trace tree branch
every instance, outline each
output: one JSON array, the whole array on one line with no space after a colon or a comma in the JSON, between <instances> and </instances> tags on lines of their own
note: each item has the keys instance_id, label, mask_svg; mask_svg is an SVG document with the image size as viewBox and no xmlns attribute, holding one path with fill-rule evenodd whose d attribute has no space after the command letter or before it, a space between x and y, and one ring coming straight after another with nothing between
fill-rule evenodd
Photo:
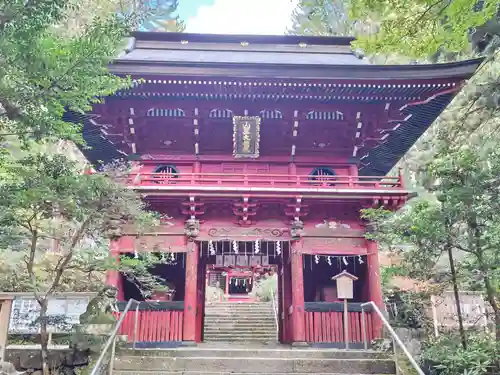
<instances>
[{"instance_id":1,"label":"tree branch","mask_svg":"<svg viewBox=\"0 0 500 375\"><path fill-rule=\"evenodd\" d=\"M55 289L59 286L59 284L68 264L70 263L74 254L74 249L80 240L85 231L93 218L95 213L91 213L84 221L75 233L72 238L68 252L65 256L62 257L55 268L55 277L50 287L46 293L45 297L53 293Z\"/></svg>"}]
</instances>

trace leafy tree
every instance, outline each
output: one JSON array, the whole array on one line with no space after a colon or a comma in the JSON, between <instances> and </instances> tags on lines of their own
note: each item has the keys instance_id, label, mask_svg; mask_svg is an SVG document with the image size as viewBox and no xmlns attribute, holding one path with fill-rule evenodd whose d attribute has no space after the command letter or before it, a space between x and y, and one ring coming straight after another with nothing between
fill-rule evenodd
<instances>
[{"instance_id":1,"label":"leafy tree","mask_svg":"<svg viewBox=\"0 0 500 375\"><path fill-rule=\"evenodd\" d=\"M498 188L500 184L500 153L495 143L486 145L481 143L443 148L426 167L427 183L426 187L435 199L414 202L400 212L394 214L381 210L366 210L365 217L373 221L376 228L375 237L393 247L397 242L413 245L402 252L404 263L412 277L424 279L436 278L439 273L439 264L444 254L450 262L450 274L456 293L460 280L455 263L457 259L468 268L469 273L482 288L493 311L496 342L500 342L500 249L499 245L500 239L500 192ZM464 350L467 349L465 333L461 325L461 334ZM461 317L458 303L458 317ZM470 273L475 269L475 275Z\"/></svg>"},{"instance_id":2,"label":"leafy tree","mask_svg":"<svg viewBox=\"0 0 500 375\"><path fill-rule=\"evenodd\" d=\"M48 324L47 309L49 299L61 291L98 290L103 287L103 275L106 270L118 268L115 262L110 256L108 245L110 239L120 235L122 225L132 224L140 228L155 221L153 216L144 212L144 204L137 194L115 180L125 172L115 168L91 175L81 173L77 166L62 155L34 154L7 166L10 179L5 181L0 192L0 246L2 250L0 288L5 291L22 291L32 293L40 306L39 317L44 375L49 375L47 359ZM127 264L129 272L135 265Z\"/></svg>"},{"instance_id":3,"label":"leafy tree","mask_svg":"<svg viewBox=\"0 0 500 375\"><path fill-rule=\"evenodd\" d=\"M494 0L456 0L452 1L444 0L350 0L350 14L352 19L360 20L371 19L375 13L380 22L380 28L376 34L360 36L354 44L369 53L386 52L411 57L422 57L426 58L435 54L441 50L454 53L470 50L470 42L475 32L480 31L481 38L494 27L486 30L485 26L492 21L498 10L498 2Z\"/></svg>"},{"instance_id":4,"label":"leafy tree","mask_svg":"<svg viewBox=\"0 0 500 375\"><path fill-rule=\"evenodd\" d=\"M54 31L54 27L64 22L66 12L72 4L64 0L44 0L27 3L21 0L0 1L1 20L0 47L0 97L1 110L0 125L0 136L13 135L22 139L49 137L80 139L80 134L76 125L63 120L62 116L65 110L71 110L83 113L90 110L92 104L98 102L99 98L113 93L129 84L129 80L112 75L106 67L123 47L125 37L129 30L131 19L120 17L113 13L94 18L79 34L72 36L63 35Z\"/></svg>"},{"instance_id":5,"label":"leafy tree","mask_svg":"<svg viewBox=\"0 0 500 375\"><path fill-rule=\"evenodd\" d=\"M353 36L372 32L377 29L377 24L374 20L368 19L359 21L349 18L348 11L349 0L301 0L292 15L292 26L288 33L298 35L329 36Z\"/></svg>"},{"instance_id":6,"label":"leafy tree","mask_svg":"<svg viewBox=\"0 0 500 375\"><path fill-rule=\"evenodd\" d=\"M175 15L178 7L178 0L147 0L143 3L150 9L147 15L142 22L138 30L142 31L169 32L181 32L185 30L185 24L179 17Z\"/></svg>"}]
</instances>

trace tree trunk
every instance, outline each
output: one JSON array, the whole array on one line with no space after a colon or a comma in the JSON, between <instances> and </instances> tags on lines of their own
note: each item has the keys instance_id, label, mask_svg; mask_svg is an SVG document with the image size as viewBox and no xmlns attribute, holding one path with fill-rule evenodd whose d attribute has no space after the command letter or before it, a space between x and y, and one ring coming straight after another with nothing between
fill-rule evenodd
<instances>
[{"instance_id":1,"label":"tree trunk","mask_svg":"<svg viewBox=\"0 0 500 375\"><path fill-rule=\"evenodd\" d=\"M49 351L48 349L49 335L47 331L47 316L48 302L47 298L43 298L38 301L40 305L40 313L39 317L40 327L41 345L41 349L42 369L43 375L50 375L49 360Z\"/></svg>"},{"instance_id":2,"label":"tree trunk","mask_svg":"<svg viewBox=\"0 0 500 375\"><path fill-rule=\"evenodd\" d=\"M500 344L500 306L498 305L495 287L492 285L491 280L488 273L488 265L485 264L483 254L482 252L477 252L476 256L478 260L478 265L483 277L483 281L485 285L486 296L487 300L491 307L494 313L495 327L495 333L496 341Z\"/></svg>"},{"instance_id":3,"label":"tree trunk","mask_svg":"<svg viewBox=\"0 0 500 375\"><path fill-rule=\"evenodd\" d=\"M463 323L463 318L461 308L459 291L457 277L452 248L450 245L447 245L447 250L448 254L453 287L455 301L457 312L458 321L459 327L459 332L463 349L467 351L467 340L465 331Z\"/></svg>"}]
</instances>

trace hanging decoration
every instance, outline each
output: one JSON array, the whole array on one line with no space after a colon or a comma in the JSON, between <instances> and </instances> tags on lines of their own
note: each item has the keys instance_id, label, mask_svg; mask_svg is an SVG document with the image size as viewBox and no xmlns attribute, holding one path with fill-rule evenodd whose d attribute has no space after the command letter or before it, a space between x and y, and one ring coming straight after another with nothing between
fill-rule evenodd
<instances>
[{"instance_id":1,"label":"hanging decoration","mask_svg":"<svg viewBox=\"0 0 500 375\"><path fill-rule=\"evenodd\" d=\"M173 261L177 260L176 259L175 253L171 253L171 260Z\"/></svg>"},{"instance_id":2,"label":"hanging decoration","mask_svg":"<svg viewBox=\"0 0 500 375\"><path fill-rule=\"evenodd\" d=\"M281 255L281 243L280 241L276 241L276 247L275 249L278 256Z\"/></svg>"},{"instance_id":3,"label":"hanging decoration","mask_svg":"<svg viewBox=\"0 0 500 375\"><path fill-rule=\"evenodd\" d=\"M255 240L255 244L254 249L255 254L258 254L260 251L260 242L257 238L257 240Z\"/></svg>"},{"instance_id":4,"label":"hanging decoration","mask_svg":"<svg viewBox=\"0 0 500 375\"><path fill-rule=\"evenodd\" d=\"M233 247L233 250L235 254L238 254L239 250L238 243L237 241L233 241L232 243Z\"/></svg>"},{"instance_id":5,"label":"hanging decoration","mask_svg":"<svg viewBox=\"0 0 500 375\"><path fill-rule=\"evenodd\" d=\"M216 253L215 248L213 243L214 242L210 240L208 244L208 248L210 256L211 255L215 255Z\"/></svg>"},{"instance_id":6,"label":"hanging decoration","mask_svg":"<svg viewBox=\"0 0 500 375\"><path fill-rule=\"evenodd\" d=\"M321 255L315 254L311 257L316 265L323 261L330 266L334 266L341 268L345 267L350 265L356 268L357 263L364 264L366 260L362 259L366 256L357 255L353 256L346 256L342 255L338 256L330 255Z\"/></svg>"}]
</instances>

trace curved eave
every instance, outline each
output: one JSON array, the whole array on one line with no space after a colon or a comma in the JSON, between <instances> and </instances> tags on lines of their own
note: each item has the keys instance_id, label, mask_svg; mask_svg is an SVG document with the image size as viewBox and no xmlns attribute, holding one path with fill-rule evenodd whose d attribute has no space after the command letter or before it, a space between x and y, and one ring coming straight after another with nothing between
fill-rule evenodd
<instances>
[{"instance_id":1,"label":"curved eave","mask_svg":"<svg viewBox=\"0 0 500 375\"><path fill-rule=\"evenodd\" d=\"M483 58L474 59L458 62L438 64L406 65L371 65L367 64L349 65L334 65L335 57L331 57L333 64L329 65L301 64L275 64L261 63L257 64L241 62L236 63L231 62L170 61L166 60L118 59L110 66L110 70L116 74L143 75L141 76L154 75L201 76L247 78L259 78L294 79L298 78L311 79L366 80L404 80L427 79L445 79L456 78L467 79L472 75L482 62Z\"/></svg>"},{"instance_id":2,"label":"curved eave","mask_svg":"<svg viewBox=\"0 0 500 375\"><path fill-rule=\"evenodd\" d=\"M78 147L85 157L92 165L97 166L103 165L125 158L124 154L118 151L117 146L104 137L100 127L91 121L89 116L73 112L66 112L64 116L65 120L73 123L82 125L82 135L86 144L86 146L78 145Z\"/></svg>"},{"instance_id":3,"label":"curved eave","mask_svg":"<svg viewBox=\"0 0 500 375\"><path fill-rule=\"evenodd\" d=\"M364 175L383 176L387 174L437 118L453 99L456 93L449 93L437 97L427 103L405 107L402 112L407 115L412 116L397 129L392 132L385 142L369 150L367 154L360 156L361 165L360 174Z\"/></svg>"},{"instance_id":4,"label":"curved eave","mask_svg":"<svg viewBox=\"0 0 500 375\"><path fill-rule=\"evenodd\" d=\"M267 35L245 34L230 34L190 33L168 32L148 32L140 31L131 33L132 37L139 41L152 41L175 42L188 41L198 43L237 43L246 42L252 44L293 44L304 43L312 45L324 45L328 46L332 45L336 46L341 45L349 46L355 39L354 37L326 36L308 36L286 35Z\"/></svg>"}]
</instances>

